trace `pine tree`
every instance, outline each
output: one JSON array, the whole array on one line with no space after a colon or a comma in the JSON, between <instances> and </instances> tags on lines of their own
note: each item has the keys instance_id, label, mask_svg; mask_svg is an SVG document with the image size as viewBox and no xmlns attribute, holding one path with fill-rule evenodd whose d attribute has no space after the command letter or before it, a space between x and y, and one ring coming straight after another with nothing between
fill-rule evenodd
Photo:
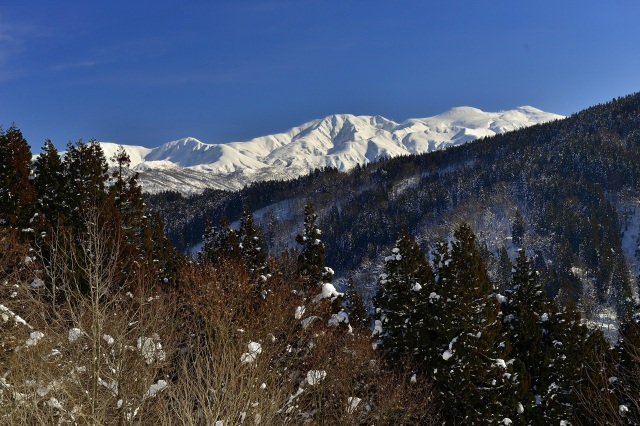
<instances>
[{"instance_id":1,"label":"pine tree","mask_svg":"<svg viewBox=\"0 0 640 426\"><path fill-rule=\"evenodd\" d=\"M619 382L615 384L616 395L621 405L625 407L619 411L622 418L623 424L635 425L640 424L640 306L636 305L632 313L630 311L620 324L620 336L616 347L619 357L618 376Z\"/></svg>"},{"instance_id":2,"label":"pine tree","mask_svg":"<svg viewBox=\"0 0 640 426\"><path fill-rule=\"evenodd\" d=\"M179 271L186 261L185 255L173 246L166 235L162 219L157 211L151 211L149 215L148 227L145 230L145 234L149 234L151 238L143 238L145 244L152 243L152 250L145 249L145 252L153 252L153 262L155 266L155 272L163 289L175 288L180 285L179 278Z\"/></svg>"},{"instance_id":3,"label":"pine tree","mask_svg":"<svg viewBox=\"0 0 640 426\"><path fill-rule=\"evenodd\" d=\"M106 184L108 180L108 166L100 145L94 139L87 144L80 140L75 145L70 142L67 146L67 151L64 158L65 182L63 206L68 209L71 225L76 229L82 229L83 218L82 217L83 211L102 205L106 197Z\"/></svg>"},{"instance_id":4,"label":"pine tree","mask_svg":"<svg viewBox=\"0 0 640 426\"><path fill-rule=\"evenodd\" d=\"M500 249L498 256L497 263L496 284L498 289L502 292L510 288L511 286L512 264L507 250L504 244Z\"/></svg>"},{"instance_id":5,"label":"pine tree","mask_svg":"<svg viewBox=\"0 0 640 426\"><path fill-rule=\"evenodd\" d=\"M332 281L333 273L325 264L325 246L321 238L322 233L317 224L317 216L315 213L313 203L310 203L305 206L304 213L304 230L296 236L296 242L303 247L298 257L298 271L299 275L306 278L310 285L319 285L323 283Z\"/></svg>"},{"instance_id":6,"label":"pine tree","mask_svg":"<svg viewBox=\"0 0 640 426\"><path fill-rule=\"evenodd\" d=\"M417 349L420 324L420 318L415 314L423 292L423 287L432 288L434 280L432 270L422 251L411 235L403 228L390 255L385 258L384 272L380 277L378 291L375 297L376 317L380 322L382 329L380 337L382 341L382 347L387 357L393 361L415 355ZM418 324L412 323L417 320Z\"/></svg>"},{"instance_id":7,"label":"pine tree","mask_svg":"<svg viewBox=\"0 0 640 426\"><path fill-rule=\"evenodd\" d=\"M527 398L521 402L525 410L524 415L529 420L540 420L540 410L534 406L533 394L540 388L545 352L543 338L546 332L545 325L548 320L550 309L545 293L537 278L537 272L532 269L531 262L526 256L525 251L520 248L513 270L512 279L507 301L504 307L503 331L510 343L512 349L511 354L523 363L526 369L522 378Z\"/></svg>"},{"instance_id":8,"label":"pine tree","mask_svg":"<svg viewBox=\"0 0 640 426\"><path fill-rule=\"evenodd\" d=\"M517 210L512 221L511 226L512 240L513 244L517 247L522 247L523 241L525 230L525 222L523 217L519 210Z\"/></svg>"},{"instance_id":9,"label":"pine tree","mask_svg":"<svg viewBox=\"0 0 640 426\"><path fill-rule=\"evenodd\" d=\"M121 225L124 231L127 242L131 245L135 246L137 250L141 249L142 243L140 239L143 230L147 225L142 194L142 189L138 182L139 175L136 173L129 173L130 157L121 145L111 159L116 165L112 174L113 184L109 190L109 195L113 198L115 206L120 213L121 221Z\"/></svg>"},{"instance_id":10,"label":"pine tree","mask_svg":"<svg viewBox=\"0 0 640 426\"><path fill-rule=\"evenodd\" d=\"M36 209L43 214L47 221L54 226L58 224L60 220L64 220L65 212L62 207L63 205L64 169L61 157L51 140L47 140L42 148L42 152L34 162L34 184L36 196Z\"/></svg>"},{"instance_id":11,"label":"pine tree","mask_svg":"<svg viewBox=\"0 0 640 426\"><path fill-rule=\"evenodd\" d=\"M221 258L226 262L232 261L239 262L242 260L238 238L238 234L230 226L231 224L228 217L224 216L221 219L217 243Z\"/></svg>"},{"instance_id":12,"label":"pine tree","mask_svg":"<svg viewBox=\"0 0 640 426\"><path fill-rule=\"evenodd\" d=\"M446 277L447 282L441 284L444 317L442 323L443 334L449 342L442 352L439 364L434 369L441 401L448 409L445 418L452 423L479 424L498 423L507 418L517 425L520 400L519 383L521 379L508 358L508 344L500 334L501 325L499 320L500 308L487 274L484 263L478 251L474 235L468 225L462 224L455 232L452 244L450 261L446 261L437 272L440 280Z\"/></svg>"},{"instance_id":13,"label":"pine tree","mask_svg":"<svg viewBox=\"0 0 640 426\"><path fill-rule=\"evenodd\" d=\"M364 329L368 328L370 324L369 318L361 295L357 288L352 274L350 272L347 282L347 290L345 300L345 307L349 317L350 324L361 327Z\"/></svg>"},{"instance_id":14,"label":"pine tree","mask_svg":"<svg viewBox=\"0 0 640 426\"><path fill-rule=\"evenodd\" d=\"M213 227L210 218L206 216L205 223L205 227L204 234L202 237L203 241L203 245L202 250L198 253L197 258L199 263L213 262L215 246L215 240L217 232L216 228Z\"/></svg>"},{"instance_id":15,"label":"pine tree","mask_svg":"<svg viewBox=\"0 0 640 426\"><path fill-rule=\"evenodd\" d=\"M129 173L130 157L121 145L111 159L115 166L111 175L113 183L109 188L108 195L115 208L114 217L117 212L117 222L124 239L123 250L122 273L133 277L139 273L151 273L154 269L153 262L155 255L151 239L153 233L150 229L145 210L141 187L138 183L138 173Z\"/></svg>"},{"instance_id":16,"label":"pine tree","mask_svg":"<svg viewBox=\"0 0 640 426\"><path fill-rule=\"evenodd\" d=\"M115 180L112 189L116 194L116 199L123 199L125 192L125 176L130 166L131 162L130 158L123 146L121 144L110 160L116 165L112 174L112 178Z\"/></svg>"},{"instance_id":17,"label":"pine tree","mask_svg":"<svg viewBox=\"0 0 640 426\"><path fill-rule=\"evenodd\" d=\"M33 186L30 180L32 154L29 145L19 129L14 124L6 131L0 130L0 226L5 226L25 228L29 226L29 222L33 213L35 197Z\"/></svg>"},{"instance_id":18,"label":"pine tree","mask_svg":"<svg viewBox=\"0 0 640 426\"><path fill-rule=\"evenodd\" d=\"M549 317L549 333L546 344L548 353L547 353L540 380L539 397L544 413L544 420L550 424L562 421L569 422L573 419L573 412L576 401L575 388L575 381L580 378L580 371L574 361L574 352L579 350L586 338L586 329L582 328L578 312L572 309L562 308Z\"/></svg>"},{"instance_id":19,"label":"pine tree","mask_svg":"<svg viewBox=\"0 0 640 426\"><path fill-rule=\"evenodd\" d=\"M254 222L253 216L249 210L245 207L241 220L238 235L239 248L245 265L251 277L255 280L266 273L266 261L267 257L264 240L262 239L259 231Z\"/></svg>"},{"instance_id":20,"label":"pine tree","mask_svg":"<svg viewBox=\"0 0 640 426\"><path fill-rule=\"evenodd\" d=\"M224 216L221 219L219 228L212 227L208 219L205 229L204 242L203 250L199 256L200 262L208 262L214 265L217 265L223 262L242 262L242 256L237 234L234 230L230 228L230 223L228 217Z\"/></svg>"}]
</instances>

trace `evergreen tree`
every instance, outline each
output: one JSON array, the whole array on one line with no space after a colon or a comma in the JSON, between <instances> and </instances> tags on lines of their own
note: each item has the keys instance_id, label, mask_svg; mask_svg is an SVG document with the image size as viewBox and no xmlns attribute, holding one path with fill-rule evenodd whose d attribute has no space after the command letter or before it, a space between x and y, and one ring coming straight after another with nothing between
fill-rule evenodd
<instances>
[{"instance_id":1,"label":"evergreen tree","mask_svg":"<svg viewBox=\"0 0 640 426\"><path fill-rule=\"evenodd\" d=\"M497 263L496 284L498 289L503 292L511 287L512 269L512 265L507 249L503 244L500 249L498 256Z\"/></svg>"},{"instance_id":2,"label":"evergreen tree","mask_svg":"<svg viewBox=\"0 0 640 426\"><path fill-rule=\"evenodd\" d=\"M446 261L438 271L439 279L446 277L448 282L441 284L444 316L442 323L442 332L449 343L442 352L440 362L434 369L441 401L448 409L445 418L453 424L461 423L474 424L498 423L507 418L516 424L522 420L518 416L522 404L519 384L522 379L508 358L508 344L500 334L501 325L499 320L500 308L487 274L484 263L478 251L474 235L468 225L463 224L454 232L450 261Z\"/></svg>"},{"instance_id":3,"label":"evergreen tree","mask_svg":"<svg viewBox=\"0 0 640 426\"><path fill-rule=\"evenodd\" d=\"M198 253L197 257L199 263L213 262L215 246L215 240L217 232L216 228L213 227L210 218L206 217L205 221L205 225L204 234L202 237L203 241L203 246L202 250Z\"/></svg>"},{"instance_id":4,"label":"evergreen tree","mask_svg":"<svg viewBox=\"0 0 640 426\"><path fill-rule=\"evenodd\" d=\"M412 314L411 321L417 334L417 345L415 351L416 369L431 376L442 364L442 355L448 348L451 338L448 328L449 313L445 310L449 309L447 300L443 297L448 291L448 287L454 278L452 272L451 264L452 260L448 242L440 238L436 243L432 253L433 259L433 270L437 273L431 274L431 279L427 281L420 291L415 308Z\"/></svg>"},{"instance_id":5,"label":"evergreen tree","mask_svg":"<svg viewBox=\"0 0 640 426\"><path fill-rule=\"evenodd\" d=\"M523 217L519 210L517 210L512 221L511 226L512 240L513 244L517 247L522 247L523 241L525 230L525 222Z\"/></svg>"},{"instance_id":6,"label":"evergreen tree","mask_svg":"<svg viewBox=\"0 0 640 426\"><path fill-rule=\"evenodd\" d=\"M113 184L110 188L109 195L113 198L115 206L120 214L121 224L123 229L128 243L140 250L142 246L140 239L144 229L147 225L142 194L142 189L138 182L138 173L129 174L130 157L121 145L111 159L116 165L112 174Z\"/></svg>"},{"instance_id":7,"label":"evergreen tree","mask_svg":"<svg viewBox=\"0 0 640 426\"><path fill-rule=\"evenodd\" d=\"M636 304L633 309L626 315L620 323L619 339L616 346L619 361L617 377L619 381L615 383L616 395L621 405L620 407L625 406L619 412L623 424L636 425L640 424L640 305Z\"/></svg>"},{"instance_id":8,"label":"evergreen tree","mask_svg":"<svg viewBox=\"0 0 640 426\"><path fill-rule=\"evenodd\" d=\"M101 147L95 140L85 143L80 139L75 145L70 142L67 146L67 151L64 158L65 182L63 206L68 209L72 226L77 229L81 229L83 220L82 215L84 210L101 206L106 197L106 184L108 180L108 166Z\"/></svg>"},{"instance_id":9,"label":"evergreen tree","mask_svg":"<svg viewBox=\"0 0 640 426\"><path fill-rule=\"evenodd\" d=\"M138 183L138 173L129 173L130 157L121 145L111 159L115 166L111 175L113 183L109 188L108 194L115 207L114 216L117 212L120 231L124 237L122 269L123 275L134 276L138 273L148 273L154 269L153 262L155 255L151 238L153 238L153 231L149 229L141 187Z\"/></svg>"},{"instance_id":10,"label":"evergreen tree","mask_svg":"<svg viewBox=\"0 0 640 426\"><path fill-rule=\"evenodd\" d=\"M241 220L238 235L239 248L246 267L251 277L255 280L266 273L266 262L267 256L264 242L257 227L254 222L253 216L249 210L245 207Z\"/></svg>"},{"instance_id":11,"label":"evergreen tree","mask_svg":"<svg viewBox=\"0 0 640 426\"><path fill-rule=\"evenodd\" d=\"M355 284L352 274L350 272L347 282L347 290L345 300L345 307L349 317L350 324L361 327L365 329L370 325L363 299Z\"/></svg>"},{"instance_id":12,"label":"evergreen tree","mask_svg":"<svg viewBox=\"0 0 640 426\"><path fill-rule=\"evenodd\" d=\"M163 289L175 288L180 284L179 279L179 271L186 261L185 255L173 246L166 235L163 222L157 211L151 211L149 215L149 221L148 225L145 229L145 234L150 235L150 238L143 238L144 244L152 244L152 249L145 249L146 253L153 252L153 262L155 266L155 272Z\"/></svg>"},{"instance_id":13,"label":"evergreen tree","mask_svg":"<svg viewBox=\"0 0 640 426\"><path fill-rule=\"evenodd\" d=\"M420 324L414 324L412 320L420 321L415 313L423 292L423 287L432 288L434 280L432 270L422 251L411 235L403 228L390 255L385 258L384 272L380 277L378 291L375 297L376 315L382 326L382 332L380 336L384 352L388 358L394 361L410 356L414 356L417 349Z\"/></svg>"},{"instance_id":14,"label":"evergreen tree","mask_svg":"<svg viewBox=\"0 0 640 426\"><path fill-rule=\"evenodd\" d=\"M220 255L224 261L233 261L238 262L242 260L242 256L240 250L238 236L235 230L231 229L229 218L224 215L221 219L217 242Z\"/></svg>"},{"instance_id":15,"label":"evergreen tree","mask_svg":"<svg viewBox=\"0 0 640 426\"><path fill-rule=\"evenodd\" d=\"M55 226L62 219L63 221L66 213L62 208L64 196L63 192L64 182L64 169L61 157L51 140L47 140L42 148L42 152L34 162L34 184L36 196L36 209L43 214L48 222Z\"/></svg>"},{"instance_id":16,"label":"evergreen tree","mask_svg":"<svg viewBox=\"0 0 640 426\"><path fill-rule=\"evenodd\" d=\"M115 165L114 171L112 172L112 176L114 183L112 189L116 194L116 199L124 199L125 189L126 184L125 183L126 174L130 166L131 161L129 156L123 146L120 145L115 153L110 159Z\"/></svg>"},{"instance_id":17,"label":"evergreen tree","mask_svg":"<svg viewBox=\"0 0 640 426\"><path fill-rule=\"evenodd\" d=\"M24 228L29 226L29 222L32 216L35 198L33 186L30 180L32 154L29 145L19 129L14 124L5 131L0 128L0 226L7 226Z\"/></svg>"},{"instance_id":18,"label":"evergreen tree","mask_svg":"<svg viewBox=\"0 0 640 426\"><path fill-rule=\"evenodd\" d=\"M575 383L580 377L580 372L577 365L573 363L576 351L578 351L586 337L586 330L581 326L579 313L572 309L563 308L550 317L549 331L550 335L547 341L547 362L544 366L540 388L540 397L543 407L545 421L556 423L561 421L570 422L573 417L573 410L576 402Z\"/></svg>"},{"instance_id":19,"label":"evergreen tree","mask_svg":"<svg viewBox=\"0 0 640 426\"><path fill-rule=\"evenodd\" d=\"M304 230L296 236L296 242L303 247L298 257L298 271L299 275L308 279L310 285L318 285L324 282L332 282L333 271L326 267L325 262L325 247L321 237L322 233L317 224L317 216L315 213L313 203L310 203L305 206L304 213Z\"/></svg>"},{"instance_id":20,"label":"evergreen tree","mask_svg":"<svg viewBox=\"0 0 640 426\"><path fill-rule=\"evenodd\" d=\"M212 227L209 220L205 229L203 249L199 257L201 262L208 262L214 265L224 262L242 262L242 256L237 233L230 227L230 223L228 217L222 216L219 228Z\"/></svg>"},{"instance_id":21,"label":"evergreen tree","mask_svg":"<svg viewBox=\"0 0 640 426\"><path fill-rule=\"evenodd\" d=\"M540 389L545 353L543 338L546 333L545 325L548 320L550 309L548 301L542 287L537 278L537 272L532 269L531 262L526 256L525 251L520 248L513 270L511 285L507 301L504 307L503 331L511 345L511 354L524 364L526 370L521 377L527 397L521 402L525 410L524 417L531 421L541 421L539 409L534 405L535 401L533 395Z\"/></svg>"}]
</instances>

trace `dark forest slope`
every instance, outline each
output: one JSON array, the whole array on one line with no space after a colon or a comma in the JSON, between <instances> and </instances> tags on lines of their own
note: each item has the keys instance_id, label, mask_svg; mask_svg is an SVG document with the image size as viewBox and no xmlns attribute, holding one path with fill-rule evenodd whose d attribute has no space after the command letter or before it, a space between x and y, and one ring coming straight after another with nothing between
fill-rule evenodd
<instances>
[{"instance_id":1,"label":"dark forest slope","mask_svg":"<svg viewBox=\"0 0 640 426\"><path fill-rule=\"evenodd\" d=\"M485 247L485 254L495 282L502 283L505 252L513 257L516 248L523 247L532 255L550 294L577 300L591 289L600 301L620 306L635 284L639 210L640 154L640 94L633 94L583 111L564 119L481 140L443 151L382 161L344 173L333 170L316 171L309 176L286 182L268 182L257 184L235 193L209 191L200 196L185 198L177 194L161 194L147 198L149 203L160 210L173 240L185 247L199 243L207 216L216 224L222 215L228 215L232 221L239 217L243 203L255 211L273 250L293 245L293 235L301 224L302 204L312 200L320 214L329 264L343 277L350 271L372 270L387 247L392 244L403 227L416 236L426 250L439 237L449 237L454 225L464 220L472 225Z\"/></svg>"}]
</instances>

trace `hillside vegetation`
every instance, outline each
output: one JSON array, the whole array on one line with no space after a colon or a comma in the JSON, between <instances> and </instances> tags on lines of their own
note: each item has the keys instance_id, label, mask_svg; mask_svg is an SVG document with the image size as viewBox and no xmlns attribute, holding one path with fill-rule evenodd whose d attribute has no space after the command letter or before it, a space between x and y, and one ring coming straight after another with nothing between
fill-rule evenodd
<instances>
[{"instance_id":1,"label":"hillside vegetation","mask_svg":"<svg viewBox=\"0 0 640 426\"><path fill-rule=\"evenodd\" d=\"M168 192L144 199L126 150L115 151L111 170L97 142L70 143L63 159L49 141L33 164L29 145L15 125L0 133L0 420L1 424L326 424L492 424L513 425L582 424L637 424L640 420L640 308L637 302L635 258L639 228L636 209L640 143L640 95L632 95L587 110L566 119L486 139L436 153L385 160L344 173L328 168L291 181L259 183L239 192L209 191L195 198ZM617 320L619 332L607 335L589 322L603 306ZM171 241L184 247L198 243L197 255L186 257Z\"/></svg>"}]
</instances>

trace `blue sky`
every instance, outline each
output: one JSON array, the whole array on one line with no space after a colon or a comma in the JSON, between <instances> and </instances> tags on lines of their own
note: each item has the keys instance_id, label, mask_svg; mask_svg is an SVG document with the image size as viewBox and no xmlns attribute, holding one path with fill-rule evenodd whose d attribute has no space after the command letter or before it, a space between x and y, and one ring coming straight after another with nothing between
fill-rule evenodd
<instances>
[{"instance_id":1,"label":"blue sky","mask_svg":"<svg viewBox=\"0 0 640 426\"><path fill-rule=\"evenodd\" d=\"M491 112L528 104L547 111L566 115L591 105L640 90L640 2L633 0L606 1L564 0L513 1L313 0L215 1L126 1L0 0L0 122L5 128L15 122L36 152L48 137L59 147L81 138L153 146L190 135L208 143L238 141L281 131L310 120L335 113L381 115L396 121L434 115L455 106L469 105Z\"/></svg>"}]
</instances>

